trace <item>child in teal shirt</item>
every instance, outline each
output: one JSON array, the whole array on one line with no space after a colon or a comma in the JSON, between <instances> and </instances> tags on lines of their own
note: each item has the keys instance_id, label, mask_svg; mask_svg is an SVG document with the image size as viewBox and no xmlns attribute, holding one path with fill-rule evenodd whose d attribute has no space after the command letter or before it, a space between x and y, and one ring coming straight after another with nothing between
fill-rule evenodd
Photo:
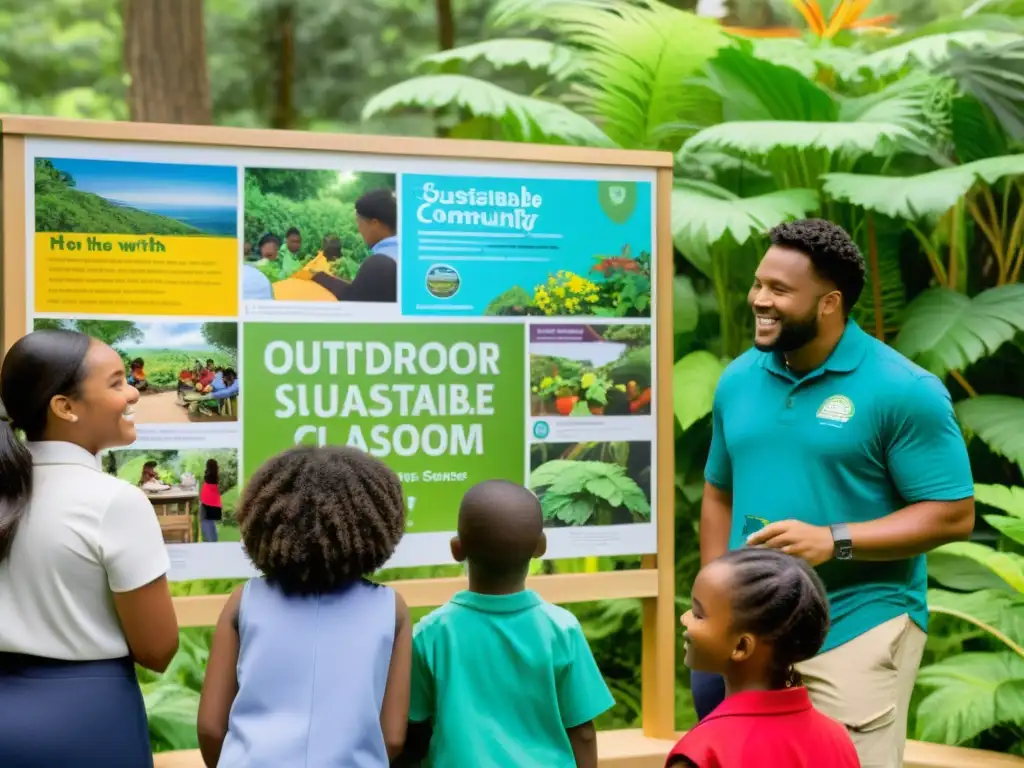
<instances>
[{"instance_id":1,"label":"child in teal shirt","mask_svg":"<svg viewBox=\"0 0 1024 768\"><path fill-rule=\"evenodd\" d=\"M535 495L521 486L493 479L469 489L459 508L458 535L450 542L455 561L468 563L469 587L420 622L414 632L409 734L404 755L407 765L425 757L423 765L435 768L483 768L495 765L522 768L597 768L595 718L614 704L576 618L565 609L549 604L524 586L531 558L543 556L546 546L541 508Z\"/></svg>"}]
</instances>

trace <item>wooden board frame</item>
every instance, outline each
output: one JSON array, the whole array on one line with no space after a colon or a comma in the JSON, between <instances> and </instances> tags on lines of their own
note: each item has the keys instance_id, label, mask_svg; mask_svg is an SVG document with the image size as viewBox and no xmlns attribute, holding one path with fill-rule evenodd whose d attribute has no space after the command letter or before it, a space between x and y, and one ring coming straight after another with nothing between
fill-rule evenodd
<instances>
[{"instance_id":1,"label":"wooden board frame","mask_svg":"<svg viewBox=\"0 0 1024 768\"><path fill-rule=\"evenodd\" d=\"M644 168L656 170L657 246L654 325L657 329L656 443L657 481L657 555L644 556L641 570L532 577L529 585L549 601L563 603L634 597L643 602L642 656L642 715L644 736L659 739L675 739L675 641L676 637L674 551L675 515L672 311L673 247L670 220L670 197L673 180L673 158L670 153L479 141L335 134L140 123L118 123L0 115L0 172L3 181L0 196L0 288L2 292L2 335L4 352L27 331L26 218L26 138L41 138L257 149L305 150L359 154ZM466 584L460 577L392 582L412 607L432 607L442 604ZM227 596L177 597L175 604L181 626L214 625Z\"/></svg>"}]
</instances>

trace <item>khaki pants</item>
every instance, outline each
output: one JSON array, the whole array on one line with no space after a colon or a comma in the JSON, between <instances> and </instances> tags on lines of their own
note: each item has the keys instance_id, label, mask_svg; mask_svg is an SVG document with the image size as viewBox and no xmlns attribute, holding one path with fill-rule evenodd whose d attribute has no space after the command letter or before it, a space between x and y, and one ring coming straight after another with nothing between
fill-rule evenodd
<instances>
[{"instance_id":1,"label":"khaki pants","mask_svg":"<svg viewBox=\"0 0 1024 768\"><path fill-rule=\"evenodd\" d=\"M846 643L797 666L816 709L847 726L863 768L902 768L909 704L927 635L904 614L885 623Z\"/></svg>"}]
</instances>

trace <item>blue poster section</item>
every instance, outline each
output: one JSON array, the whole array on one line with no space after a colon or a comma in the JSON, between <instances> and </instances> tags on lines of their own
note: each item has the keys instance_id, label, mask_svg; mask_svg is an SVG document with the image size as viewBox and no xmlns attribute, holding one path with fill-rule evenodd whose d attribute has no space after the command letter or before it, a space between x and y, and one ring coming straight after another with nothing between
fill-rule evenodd
<instances>
[{"instance_id":1,"label":"blue poster section","mask_svg":"<svg viewBox=\"0 0 1024 768\"><path fill-rule=\"evenodd\" d=\"M649 316L652 227L652 184L648 182L539 179L402 174L400 207L402 311L404 315L476 316L517 314L559 316L566 315ZM617 310L627 302L630 312Z\"/></svg>"}]
</instances>

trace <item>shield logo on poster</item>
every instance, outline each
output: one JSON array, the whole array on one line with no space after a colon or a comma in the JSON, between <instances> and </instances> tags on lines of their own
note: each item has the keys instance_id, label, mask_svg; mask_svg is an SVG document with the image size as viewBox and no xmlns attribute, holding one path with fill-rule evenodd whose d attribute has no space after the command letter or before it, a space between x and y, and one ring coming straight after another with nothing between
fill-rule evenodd
<instances>
[{"instance_id":1,"label":"shield logo on poster","mask_svg":"<svg viewBox=\"0 0 1024 768\"><path fill-rule=\"evenodd\" d=\"M606 215L617 224L624 224L631 218L635 210L637 202L637 190L635 182L598 182L598 189L600 204Z\"/></svg>"}]
</instances>

